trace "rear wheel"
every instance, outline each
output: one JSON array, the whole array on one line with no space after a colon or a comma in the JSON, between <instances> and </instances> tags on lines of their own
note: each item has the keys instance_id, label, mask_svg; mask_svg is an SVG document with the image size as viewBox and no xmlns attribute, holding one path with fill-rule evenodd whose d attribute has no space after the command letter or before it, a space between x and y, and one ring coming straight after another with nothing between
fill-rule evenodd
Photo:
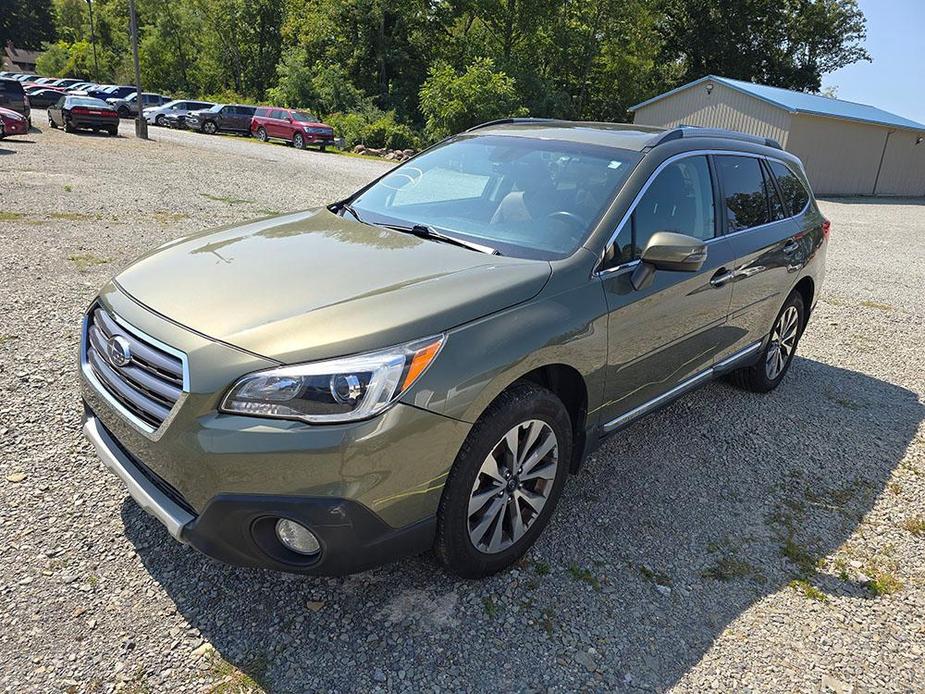
<instances>
[{"instance_id":1,"label":"rear wheel","mask_svg":"<svg viewBox=\"0 0 925 694\"><path fill-rule=\"evenodd\" d=\"M769 338L759 360L752 366L737 370L730 375L731 381L736 385L750 391L764 393L775 389L783 379L790 367L804 326L805 312L802 296L795 291L787 299L776 318Z\"/></svg>"},{"instance_id":2,"label":"rear wheel","mask_svg":"<svg viewBox=\"0 0 925 694\"><path fill-rule=\"evenodd\" d=\"M259 127L256 132L256 138L263 142L268 142L268 137L265 128Z\"/></svg>"},{"instance_id":3,"label":"rear wheel","mask_svg":"<svg viewBox=\"0 0 925 694\"><path fill-rule=\"evenodd\" d=\"M551 391L531 383L523 383L515 386L497 398L472 428L451 469L438 510L438 525L434 548L437 557L452 572L467 578L478 578L493 574L509 566L522 556L535 541L549 521L564 485L571 453L572 435L570 419L562 402Z\"/></svg>"},{"instance_id":4,"label":"rear wheel","mask_svg":"<svg viewBox=\"0 0 925 694\"><path fill-rule=\"evenodd\" d=\"M63 128L65 132L69 133L73 133L76 129L72 125L69 119L66 116L63 120Z\"/></svg>"},{"instance_id":5,"label":"rear wheel","mask_svg":"<svg viewBox=\"0 0 925 694\"><path fill-rule=\"evenodd\" d=\"M109 127L107 131L109 135L113 137L117 136L118 131L117 127Z\"/></svg>"},{"instance_id":6,"label":"rear wheel","mask_svg":"<svg viewBox=\"0 0 925 694\"><path fill-rule=\"evenodd\" d=\"M118 114L120 118L128 118L130 114L129 113L129 109L124 106L120 106L118 109Z\"/></svg>"},{"instance_id":7,"label":"rear wheel","mask_svg":"<svg viewBox=\"0 0 925 694\"><path fill-rule=\"evenodd\" d=\"M304 149L305 145L304 136L300 133L296 133L293 138L293 146L298 149Z\"/></svg>"}]
</instances>

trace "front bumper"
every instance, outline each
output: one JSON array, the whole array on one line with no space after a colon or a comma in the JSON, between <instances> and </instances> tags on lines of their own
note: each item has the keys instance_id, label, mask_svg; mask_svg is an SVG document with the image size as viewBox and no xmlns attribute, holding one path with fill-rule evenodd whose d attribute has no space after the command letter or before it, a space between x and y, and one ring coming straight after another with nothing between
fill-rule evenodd
<instances>
[{"instance_id":1,"label":"front bumper","mask_svg":"<svg viewBox=\"0 0 925 694\"><path fill-rule=\"evenodd\" d=\"M349 499L251 494L220 494L211 499L201 514L195 514L176 500L176 492L165 491L165 483L122 448L91 411L86 410L83 429L85 436L92 442L105 465L122 481L130 495L142 509L161 522L174 538L213 558L234 565L316 575L343 575L358 572L396 559L426 551L432 544L435 532L435 516L430 516L403 528L392 528L363 505ZM275 522L279 517L294 520L311 529L321 544L321 551L316 557L305 557L289 551L276 540L273 533Z\"/></svg>"},{"instance_id":2,"label":"front bumper","mask_svg":"<svg viewBox=\"0 0 925 694\"><path fill-rule=\"evenodd\" d=\"M155 431L141 429L81 371L81 388L88 415L84 430L107 466L119 476L139 505L160 520L173 536L226 563L319 574L340 574L360 570L428 547L432 540L433 521L447 473L471 425L400 402L372 420L325 426L224 414L216 411L228 385L245 373L268 367L267 361L197 335L145 309L111 285L101 294L101 303L124 322L185 354L189 370L188 384L167 419ZM263 519L289 517L309 527L324 547L320 560L307 563L267 545Z\"/></svg>"}]
</instances>

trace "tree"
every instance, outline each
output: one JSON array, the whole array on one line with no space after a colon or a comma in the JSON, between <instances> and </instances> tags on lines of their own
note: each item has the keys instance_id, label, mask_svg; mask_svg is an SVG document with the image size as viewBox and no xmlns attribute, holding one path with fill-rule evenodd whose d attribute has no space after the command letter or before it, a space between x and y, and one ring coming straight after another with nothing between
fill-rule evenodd
<instances>
[{"instance_id":1,"label":"tree","mask_svg":"<svg viewBox=\"0 0 925 694\"><path fill-rule=\"evenodd\" d=\"M514 80L503 72L494 70L494 63L489 57L474 61L460 76L448 63L439 62L432 66L420 92L421 111L426 118L426 131L431 138L439 139L483 122L506 117L526 115L527 111L521 104Z\"/></svg>"},{"instance_id":2,"label":"tree","mask_svg":"<svg viewBox=\"0 0 925 694\"><path fill-rule=\"evenodd\" d=\"M55 25L50 0L0 0L0 51L10 40L19 48L39 50L44 42L51 41L55 38Z\"/></svg>"},{"instance_id":3,"label":"tree","mask_svg":"<svg viewBox=\"0 0 925 694\"><path fill-rule=\"evenodd\" d=\"M822 75L852 63L871 58L863 46L866 35L866 21L855 0L664 0L664 18L660 31L664 42L663 57L666 61L677 61L682 67L682 81L691 81L709 73L803 91L819 91Z\"/></svg>"}]
</instances>

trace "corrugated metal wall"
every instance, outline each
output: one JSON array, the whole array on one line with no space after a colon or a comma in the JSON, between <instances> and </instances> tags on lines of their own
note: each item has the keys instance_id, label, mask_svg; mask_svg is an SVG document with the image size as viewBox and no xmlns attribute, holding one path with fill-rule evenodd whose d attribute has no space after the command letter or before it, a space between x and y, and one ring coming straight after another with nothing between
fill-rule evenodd
<instances>
[{"instance_id":1,"label":"corrugated metal wall","mask_svg":"<svg viewBox=\"0 0 925 694\"><path fill-rule=\"evenodd\" d=\"M805 114L795 114L715 82L711 95L707 93L705 82L673 94L637 110L634 117L636 123L661 127L675 127L682 124L727 128L775 139L787 150L802 159L816 195L888 195L925 196L925 142L915 145L919 133L903 130L893 130L887 141L888 127ZM878 167L881 171L877 181Z\"/></svg>"},{"instance_id":2,"label":"corrugated metal wall","mask_svg":"<svg viewBox=\"0 0 925 694\"><path fill-rule=\"evenodd\" d=\"M718 83L714 83L712 93L708 94L705 83L701 83L636 110L634 117L634 123L664 127L675 127L682 124L733 129L775 139L786 148L791 122L791 115L785 110Z\"/></svg>"}]
</instances>

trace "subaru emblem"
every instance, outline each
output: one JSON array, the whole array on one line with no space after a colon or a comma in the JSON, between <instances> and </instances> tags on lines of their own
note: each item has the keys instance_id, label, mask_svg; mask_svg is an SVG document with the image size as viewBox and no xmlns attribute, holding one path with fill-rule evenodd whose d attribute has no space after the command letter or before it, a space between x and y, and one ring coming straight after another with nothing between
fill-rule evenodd
<instances>
[{"instance_id":1,"label":"subaru emblem","mask_svg":"<svg viewBox=\"0 0 925 694\"><path fill-rule=\"evenodd\" d=\"M107 352L108 358L111 364L118 367L126 367L130 362L132 357L129 340L119 334L109 339L107 346Z\"/></svg>"}]
</instances>

